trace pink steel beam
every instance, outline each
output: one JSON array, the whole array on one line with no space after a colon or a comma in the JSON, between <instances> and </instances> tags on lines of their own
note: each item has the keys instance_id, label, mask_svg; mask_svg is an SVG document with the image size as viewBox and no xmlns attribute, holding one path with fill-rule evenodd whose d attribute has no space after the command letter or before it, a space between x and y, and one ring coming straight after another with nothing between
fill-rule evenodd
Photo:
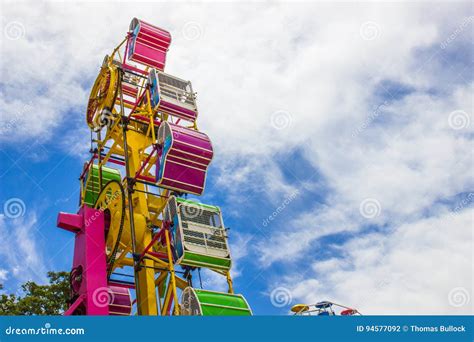
<instances>
[{"instance_id":1,"label":"pink steel beam","mask_svg":"<svg viewBox=\"0 0 474 342\"><path fill-rule=\"evenodd\" d=\"M76 309L82 304L85 308L86 315L108 315L109 311L108 302L104 306L103 298L108 295L107 272L106 256L105 252L104 215L102 211L94 209L84 205L77 214L58 213L58 225L59 227L75 233L75 242L74 251L73 268L82 268L82 278L76 294L83 298L79 303L79 299L65 312L72 315Z\"/></svg>"},{"instance_id":2,"label":"pink steel beam","mask_svg":"<svg viewBox=\"0 0 474 342\"><path fill-rule=\"evenodd\" d=\"M77 308L83 303L86 297L85 295L80 295L76 300L68 309L68 310L63 313L64 316L68 316L72 315Z\"/></svg>"}]
</instances>

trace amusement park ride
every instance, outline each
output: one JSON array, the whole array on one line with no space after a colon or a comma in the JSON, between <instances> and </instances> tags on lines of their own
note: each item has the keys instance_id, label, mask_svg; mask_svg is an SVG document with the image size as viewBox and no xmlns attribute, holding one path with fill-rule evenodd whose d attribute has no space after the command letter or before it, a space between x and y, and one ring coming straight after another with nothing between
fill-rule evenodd
<instances>
[{"instance_id":1,"label":"amusement park ride","mask_svg":"<svg viewBox=\"0 0 474 342\"><path fill-rule=\"evenodd\" d=\"M232 263L227 234L220 208L187 199L187 194L201 195L204 191L208 167L213 157L212 143L206 134L198 130L196 96L190 82L164 72L166 57L171 38L169 32L138 19L133 19L126 37L104 60L92 89L87 107L86 120L91 131L92 157L84 166L80 179L81 186L80 207L77 214L58 213L58 226L75 234L74 260L70 278L72 297L66 315L131 315L134 307L137 315L251 315L252 311L244 297L234 292L230 271ZM205 268L215 272L227 280L228 292L217 292L194 287L197 272L200 281L200 268Z\"/></svg>"},{"instance_id":2,"label":"amusement park ride","mask_svg":"<svg viewBox=\"0 0 474 342\"><path fill-rule=\"evenodd\" d=\"M295 315L306 315L327 316L331 316L336 315L335 307L340 309L339 315L346 316L361 315L359 311L355 309L331 302L327 301L322 301L315 304L297 304L292 307L291 310Z\"/></svg>"},{"instance_id":3,"label":"amusement park ride","mask_svg":"<svg viewBox=\"0 0 474 342\"><path fill-rule=\"evenodd\" d=\"M204 191L208 167L213 157L213 147L208 135L198 130L196 96L190 82L164 72L167 53L171 40L170 32L134 18L124 40L105 58L92 88L86 111L86 120L91 132L91 159L85 164L80 177L80 202L77 214L59 213L57 226L75 234L73 266L70 275L71 299L66 315L148 315L252 315L252 311L242 294L235 294L230 271L232 264L227 233L220 208L187 198L188 193L199 197ZM203 267L225 278L228 286L227 293L202 289L200 271ZM322 302L315 305L298 304L291 309L296 314L334 314L331 302ZM341 314L350 315L359 313L355 310L347 308Z\"/></svg>"}]
</instances>

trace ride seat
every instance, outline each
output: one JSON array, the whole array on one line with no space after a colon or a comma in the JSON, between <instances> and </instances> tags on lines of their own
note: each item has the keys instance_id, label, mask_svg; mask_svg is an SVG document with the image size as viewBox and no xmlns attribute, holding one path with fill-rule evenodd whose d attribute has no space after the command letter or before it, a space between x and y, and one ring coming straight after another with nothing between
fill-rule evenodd
<instances>
[{"instance_id":1,"label":"ride seat","mask_svg":"<svg viewBox=\"0 0 474 342\"><path fill-rule=\"evenodd\" d=\"M188 193L198 195L202 194L204 190L207 170L213 156L213 150L211 142L208 136L204 133L168 122L163 122L160 126L158 132L158 144L162 146L161 150L157 159L156 172L156 179L157 185L163 188L174 190L180 193Z\"/></svg>"},{"instance_id":2,"label":"ride seat","mask_svg":"<svg viewBox=\"0 0 474 342\"><path fill-rule=\"evenodd\" d=\"M148 82L150 87L151 101L152 108L164 114L166 114L192 122L196 120L198 112L196 102L196 96L192 88L191 82L183 80L155 69L152 69L148 76Z\"/></svg>"},{"instance_id":3,"label":"ride seat","mask_svg":"<svg viewBox=\"0 0 474 342\"><path fill-rule=\"evenodd\" d=\"M91 164L84 177L82 189L83 192L82 197L82 202L88 206L93 207L101 190L99 182L99 167L95 164ZM120 170L103 166L102 169L102 186L105 186L109 181L114 180L121 182Z\"/></svg>"},{"instance_id":4,"label":"ride seat","mask_svg":"<svg viewBox=\"0 0 474 342\"><path fill-rule=\"evenodd\" d=\"M166 56L171 40L171 36L169 32L138 19L134 18L131 23L129 31L130 35L128 41L128 59L138 63L146 65L160 70L164 70L166 60Z\"/></svg>"},{"instance_id":5,"label":"ride seat","mask_svg":"<svg viewBox=\"0 0 474 342\"><path fill-rule=\"evenodd\" d=\"M164 213L164 220L173 223L171 229L172 241L175 253L176 260L177 264L194 267L203 267L216 270L225 271L231 269L231 258L228 243L228 239L223 221L221 212L219 207L204 204L172 196L168 200Z\"/></svg>"}]
</instances>

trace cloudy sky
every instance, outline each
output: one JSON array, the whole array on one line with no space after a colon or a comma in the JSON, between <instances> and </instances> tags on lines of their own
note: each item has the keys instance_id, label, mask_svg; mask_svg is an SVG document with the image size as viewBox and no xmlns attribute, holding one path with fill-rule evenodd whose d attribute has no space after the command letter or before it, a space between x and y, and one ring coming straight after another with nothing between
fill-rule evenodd
<instances>
[{"instance_id":1,"label":"cloudy sky","mask_svg":"<svg viewBox=\"0 0 474 342\"><path fill-rule=\"evenodd\" d=\"M0 157L0 281L8 292L17 292L18 284L28 280L44 281L47 270L70 270L74 236L55 227L57 211L77 211L80 169L88 154L89 135L84 116L88 93L104 56L124 37L133 16L170 30L173 39L165 72L190 80L198 94L199 127L212 138L216 152L203 201L221 206L230 235L235 265L235 289L246 296L256 314L286 314L293 303L327 300L358 308L363 314L472 314L474 185L473 180L473 33L474 11L471 3L425 2L367 3L319 2L283 3L262 2L186 3L70 2L1 2ZM206 274L206 284L215 289L223 288L221 280Z\"/></svg>"}]
</instances>

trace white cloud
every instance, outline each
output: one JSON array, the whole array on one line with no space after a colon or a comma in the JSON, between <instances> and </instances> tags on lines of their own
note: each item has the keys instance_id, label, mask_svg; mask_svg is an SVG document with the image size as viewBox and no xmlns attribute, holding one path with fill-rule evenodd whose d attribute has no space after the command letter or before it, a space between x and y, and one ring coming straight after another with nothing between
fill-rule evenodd
<instances>
[{"instance_id":1,"label":"white cloud","mask_svg":"<svg viewBox=\"0 0 474 342\"><path fill-rule=\"evenodd\" d=\"M0 245L0 255L2 258L2 272L4 269L20 282L29 280L46 282L47 265L43 257L43 255L37 242L35 227L37 223L36 215L33 213L24 217L14 219L10 219L0 214L0 240L3 242Z\"/></svg>"},{"instance_id":2,"label":"white cloud","mask_svg":"<svg viewBox=\"0 0 474 342\"><path fill-rule=\"evenodd\" d=\"M291 290L294 300L313 303L323 300L328 300L355 307L365 314L379 315L400 314L472 314L472 278L472 210L465 210L455 215L445 211L438 216L400 225L389 234L374 233L358 237L340 246L343 257L314 262L307 278L296 285L292 283L286 284ZM464 289L467 294L462 303L456 302L451 291L458 288Z\"/></svg>"},{"instance_id":3,"label":"white cloud","mask_svg":"<svg viewBox=\"0 0 474 342\"><path fill-rule=\"evenodd\" d=\"M0 269L0 281L4 282L4 281L8 279L8 272L9 274L8 270L4 269Z\"/></svg>"},{"instance_id":4,"label":"white cloud","mask_svg":"<svg viewBox=\"0 0 474 342\"><path fill-rule=\"evenodd\" d=\"M300 245L295 246L290 236L304 240L303 245L307 246L314 240L327 234L362 229L366 224L392 225L421 216L424 210L428 210L437 200L450 197L472 188L473 180L471 175L472 161L470 156L471 142L469 135L452 129L448 123L449 108L467 108L472 92L472 86L463 87L452 96L441 99L434 99L426 95L414 94L391 106L389 114L393 120L400 120L400 116L410 115L412 119L401 128L392 126L372 127L367 128L369 139L364 136L351 141L346 135L335 135L330 138L315 142L308 150L307 156L322 172L332 190L327 200L327 206L315 208L298 216L288 228L288 232L280 231L273 236L272 243L262 242L262 261L269 263L273 261L297 257L301 249ZM362 216L359 211L360 204L367 198L375 198L380 204L381 210L378 216L370 220ZM283 253L274 253L274 249L286 251Z\"/></svg>"}]
</instances>

